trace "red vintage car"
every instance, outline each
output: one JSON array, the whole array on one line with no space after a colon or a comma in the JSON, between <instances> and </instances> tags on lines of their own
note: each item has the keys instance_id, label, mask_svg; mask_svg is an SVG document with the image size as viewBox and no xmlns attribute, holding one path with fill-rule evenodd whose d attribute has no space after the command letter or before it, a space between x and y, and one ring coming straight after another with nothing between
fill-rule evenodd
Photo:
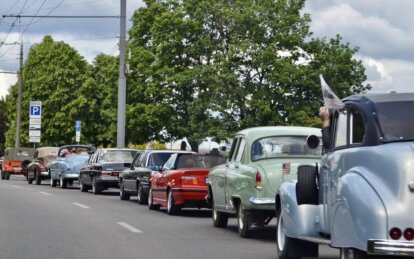
<instances>
[{"instance_id":1,"label":"red vintage car","mask_svg":"<svg viewBox=\"0 0 414 259\"><path fill-rule=\"evenodd\" d=\"M156 172L150 179L150 189L148 199L148 209L158 209L161 207L167 207L167 213L170 215L176 214L184 207L194 207L201 208L209 207L205 198L208 193L208 176L209 168L226 162L226 157L220 155L210 154L193 154L180 153L171 155L170 159L165 164L162 171Z\"/></svg>"}]
</instances>

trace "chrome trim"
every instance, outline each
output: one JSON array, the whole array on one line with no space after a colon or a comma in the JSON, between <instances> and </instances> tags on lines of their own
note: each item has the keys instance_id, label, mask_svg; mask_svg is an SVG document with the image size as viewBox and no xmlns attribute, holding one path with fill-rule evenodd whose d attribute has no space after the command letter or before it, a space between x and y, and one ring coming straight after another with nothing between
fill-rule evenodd
<instances>
[{"instance_id":1,"label":"chrome trim","mask_svg":"<svg viewBox=\"0 0 414 259\"><path fill-rule=\"evenodd\" d=\"M389 255L410 256L414 256L414 242L406 241L383 240L379 239L380 240L376 240L370 239L372 240L368 240L368 247L367 252L370 254L380 254Z\"/></svg>"},{"instance_id":2,"label":"chrome trim","mask_svg":"<svg viewBox=\"0 0 414 259\"><path fill-rule=\"evenodd\" d=\"M410 181L408 185L410 191L413 192L414 192L414 181Z\"/></svg>"},{"instance_id":3,"label":"chrome trim","mask_svg":"<svg viewBox=\"0 0 414 259\"><path fill-rule=\"evenodd\" d=\"M275 199L269 198L259 198L251 197L249 200L250 203L254 205L274 205L275 203Z\"/></svg>"},{"instance_id":4,"label":"chrome trim","mask_svg":"<svg viewBox=\"0 0 414 259\"><path fill-rule=\"evenodd\" d=\"M319 237L311 237L303 236L299 236L298 239L311 242L320 244L331 245L331 240L327 238Z\"/></svg>"}]
</instances>

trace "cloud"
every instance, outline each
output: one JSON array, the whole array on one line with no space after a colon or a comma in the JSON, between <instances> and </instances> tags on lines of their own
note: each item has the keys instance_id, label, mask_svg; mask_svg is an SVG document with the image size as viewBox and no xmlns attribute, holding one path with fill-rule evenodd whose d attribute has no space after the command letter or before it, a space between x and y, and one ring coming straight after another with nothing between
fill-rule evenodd
<instances>
[{"instance_id":1,"label":"cloud","mask_svg":"<svg viewBox=\"0 0 414 259\"><path fill-rule=\"evenodd\" d=\"M8 91L9 87L17 82L17 75L15 74L5 74L1 73L2 72L4 71L0 70L0 94L0 98L5 97L8 93Z\"/></svg>"}]
</instances>

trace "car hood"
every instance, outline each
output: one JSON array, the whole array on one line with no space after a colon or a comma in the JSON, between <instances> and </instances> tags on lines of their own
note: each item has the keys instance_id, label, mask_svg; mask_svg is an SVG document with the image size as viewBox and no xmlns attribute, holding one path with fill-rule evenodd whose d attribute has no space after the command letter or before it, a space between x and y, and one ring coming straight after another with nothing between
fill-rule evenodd
<instances>
[{"instance_id":1,"label":"car hood","mask_svg":"<svg viewBox=\"0 0 414 259\"><path fill-rule=\"evenodd\" d=\"M282 181L297 179L297 170L300 165L316 165L316 163L320 164L320 159L312 158L290 158L288 159L272 159L260 160L255 162L259 169L262 174L262 183L263 185L267 184L268 189L275 193L276 193Z\"/></svg>"}]
</instances>

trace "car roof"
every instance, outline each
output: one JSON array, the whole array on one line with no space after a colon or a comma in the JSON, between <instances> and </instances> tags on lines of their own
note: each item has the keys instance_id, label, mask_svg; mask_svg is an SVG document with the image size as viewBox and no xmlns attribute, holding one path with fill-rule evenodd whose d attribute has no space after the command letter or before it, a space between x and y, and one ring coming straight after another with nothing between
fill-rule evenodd
<instances>
[{"instance_id":1,"label":"car roof","mask_svg":"<svg viewBox=\"0 0 414 259\"><path fill-rule=\"evenodd\" d=\"M105 151L141 151L137 149L127 148L102 148L98 150Z\"/></svg>"},{"instance_id":2,"label":"car roof","mask_svg":"<svg viewBox=\"0 0 414 259\"><path fill-rule=\"evenodd\" d=\"M369 94L360 94L352 95L343 99L343 101L357 101L368 105L367 101L374 103L395 102L409 101L413 101L414 99L414 93L373 93Z\"/></svg>"},{"instance_id":3,"label":"car roof","mask_svg":"<svg viewBox=\"0 0 414 259\"><path fill-rule=\"evenodd\" d=\"M317 128L308 127L292 126L267 126L263 127L256 127L245 129L239 132L235 135L243 135L248 138L257 139L269 136L279 136L277 135L284 136L291 135L296 136L294 135L305 136L312 135L321 136L321 129Z\"/></svg>"}]
</instances>

